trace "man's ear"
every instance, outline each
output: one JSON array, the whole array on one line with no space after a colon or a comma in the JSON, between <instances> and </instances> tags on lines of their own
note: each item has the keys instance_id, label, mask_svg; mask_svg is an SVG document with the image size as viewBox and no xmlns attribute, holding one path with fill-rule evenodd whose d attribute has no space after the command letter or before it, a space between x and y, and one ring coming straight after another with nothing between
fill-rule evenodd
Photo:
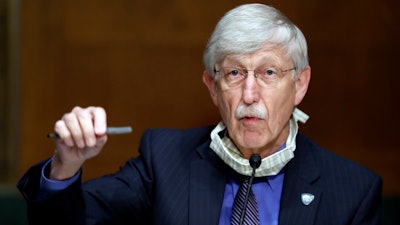
<instances>
[{"instance_id":1,"label":"man's ear","mask_svg":"<svg viewBox=\"0 0 400 225\"><path fill-rule=\"evenodd\" d=\"M206 85L208 89L213 102L217 107L217 88L216 83L213 77L205 70L203 73L202 79L204 84Z\"/></svg>"},{"instance_id":2,"label":"man's ear","mask_svg":"<svg viewBox=\"0 0 400 225\"><path fill-rule=\"evenodd\" d=\"M297 78L295 82L296 90L295 101L295 105L299 105L300 103L303 99L307 92L311 76L311 67L309 66L307 66L299 73Z\"/></svg>"}]
</instances>

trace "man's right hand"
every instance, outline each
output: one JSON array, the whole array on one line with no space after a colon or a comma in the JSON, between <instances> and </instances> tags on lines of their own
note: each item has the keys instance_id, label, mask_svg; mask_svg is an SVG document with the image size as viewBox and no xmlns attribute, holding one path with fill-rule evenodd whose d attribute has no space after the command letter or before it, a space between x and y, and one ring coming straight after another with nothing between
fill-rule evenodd
<instances>
[{"instance_id":1,"label":"man's right hand","mask_svg":"<svg viewBox=\"0 0 400 225\"><path fill-rule=\"evenodd\" d=\"M100 107L86 107L88 108L75 107L72 111L64 115L61 120L56 122L54 130L60 137L55 142L55 152L51 166L50 177L48 178L55 180L64 180L73 176L78 172L85 161L90 158L97 156L105 144L107 140L106 130L107 126L106 117L106 113L104 109Z\"/></svg>"}]
</instances>

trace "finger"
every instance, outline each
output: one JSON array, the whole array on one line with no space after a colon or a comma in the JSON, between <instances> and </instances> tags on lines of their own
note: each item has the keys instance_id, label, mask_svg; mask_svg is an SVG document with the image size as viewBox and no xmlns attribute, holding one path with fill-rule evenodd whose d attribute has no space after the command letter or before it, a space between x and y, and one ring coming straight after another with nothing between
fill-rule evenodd
<instances>
[{"instance_id":1,"label":"finger","mask_svg":"<svg viewBox=\"0 0 400 225\"><path fill-rule=\"evenodd\" d=\"M90 108L88 108L84 109L76 110L75 113L77 117L80 127L82 131L82 136L84 140L87 147L93 147L96 143L96 136L94 130L93 117Z\"/></svg>"},{"instance_id":2,"label":"finger","mask_svg":"<svg viewBox=\"0 0 400 225\"><path fill-rule=\"evenodd\" d=\"M84 109L78 106L75 106L71 111L71 113L78 113L76 112L80 111Z\"/></svg>"},{"instance_id":3,"label":"finger","mask_svg":"<svg viewBox=\"0 0 400 225\"><path fill-rule=\"evenodd\" d=\"M65 114L62 119L64 122L72 137L74 142L78 148L83 148L85 145L85 141L84 141L80 123L76 115L76 112L72 112L72 113Z\"/></svg>"},{"instance_id":4,"label":"finger","mask_svg":"<svg viewBox=\"0 0 400 225\"><path fill-rule=\"evenodd\" d=\"M92 106L91 111L93 117L94 129L97 136L101 136L105 135L107 126L106 112L105 112L104 108L100 107L93 107Z\"/></svg>"},{"instance_id":5,"label":"finger","mask_svg":"<svg viewBox=\"0 0 400 225\"><path fill-rule=\"evenodd\" d=\"M58 120L55 124L54 131L58 134L60 138L64 143L66 145L69 147L73 147L75 144L68 129L63 120Z\"/></svg>"}]
</instances>

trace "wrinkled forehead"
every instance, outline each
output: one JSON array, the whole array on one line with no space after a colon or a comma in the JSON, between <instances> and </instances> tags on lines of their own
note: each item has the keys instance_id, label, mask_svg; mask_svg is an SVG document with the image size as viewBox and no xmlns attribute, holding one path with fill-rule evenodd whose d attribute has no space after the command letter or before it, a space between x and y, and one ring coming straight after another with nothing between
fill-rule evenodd
<instances>
[{"instance_id":1,"label":"wrinkled forehead","mask_svg":"<svg viewBox=\"0 0 400 225\"><path fill-rule=\"evenodd\" d=\"M249 67L256 67L261 65L278 66L282 66L287 65L292 63L292 60L288 56L283 48L279 47L280 48L273 48L269 46L265 46L267 47L262 48L255 52L244 54L230 54L225 56L217 65L224 66L239 66L248 68Z\"/></svg>"}]
</instances>

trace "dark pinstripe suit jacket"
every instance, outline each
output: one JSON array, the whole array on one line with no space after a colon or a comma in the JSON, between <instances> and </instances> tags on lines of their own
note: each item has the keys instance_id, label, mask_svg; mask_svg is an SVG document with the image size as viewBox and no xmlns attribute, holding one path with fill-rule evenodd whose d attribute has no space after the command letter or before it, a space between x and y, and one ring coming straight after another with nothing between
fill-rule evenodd
<instances>
[{"instance_id":1,"label":"dark pinstripe suit jacket","mask_svg":"<svg viewBox=\"0 0 400 225\"><path fill-rule=\"evenodd\" d=\"M82 185L79 180L66 190L54 195L43 201L35 201L33 196L36 194L41 170L43 163L33 166L20 181L18 186L28 202L28 217L31 224L147 224L178 225L182 224L199 225L218 224L226 179L230 169L219 159L209 147L212 126L188 130L155 129L146 131L142 138L140 149L141 155L137 158L131 159L117 173L87 182ZM346 159L337 156L320 148L300 133L297 137L297 147L294 158L287 164L282 195L279 220L279 225L310 225L379 224L381 193L382 183L380 177L368 170ZM311 193L316 197L310 205L304 205L301 200L301 193Z\"/></svg>"}]
</instances>

